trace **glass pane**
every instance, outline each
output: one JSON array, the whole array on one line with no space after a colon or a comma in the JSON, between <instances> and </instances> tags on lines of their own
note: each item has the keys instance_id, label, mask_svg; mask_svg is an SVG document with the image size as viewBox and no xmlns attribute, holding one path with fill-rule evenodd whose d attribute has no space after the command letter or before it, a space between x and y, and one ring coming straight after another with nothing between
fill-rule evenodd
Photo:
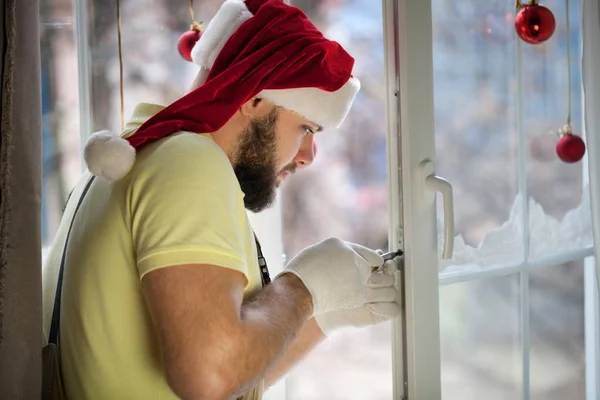
<instances>
[{"instance_id":1,"label":"glass pane","mask_svg":"<svg viewBox=\"0 0 600 400\"><path fill-rule=\"evenodd\" d=\"M62 216L62 210L70 190L76 182L81 172L77 67L77 57L74 31L75 27L71 0L40 0L40 20L42 104L42 157L43 162L42 199L42 242L45 250L51 245Z\"/></svg>"},{"instance_id":2,"label":"glass pane","mask_svg":"<svg viewBox=\"0 0 600 400\"><path fill-rule=\"evenodd\" d=\"M584 174L582 163L566 164L559 160L555 151L557 136L548 131L556 132L566 121L567 107L567 73L565 11L564 1L550 0L544 3L556 15L557 27L552 38L543 44L535 46L521 42L514 30L514 3L499 0L455 2L433 0L436 170L454 185L456 234L454 260L442 262L442 270L446 273L519 264L525 260L525 217L529 214L528 228L530 241L528 255L531 259L538 260L566 250L580 249L591 245L591 217L587 189L582 185ZM576 132L581 132L580 43L578 2L573 0L571 11L573 126ZM526 180L529 202L525 202L519 193L518 180ZM518 168L520 152L523 156L522 169ZM442 221L440 216L440 237Z\"/></svg>"},{"instance_id":3,"label":"glass pane","mask_svg":"<svg viewBox=\"0 0 600 400\"><path fill-rule=\"evenodd\" d=\"M523 262L522 220L512 220L513 206L518 190L518 167L515 84L515 48L514 29L510 17L515 3L503 0L450 2L442 0L433 0L435 133L437 173L450 181L454 188L455 226L456 230L455 257L451 265L464 268ZM511 220L509 226L504 225L507 220Z\"/></svg>"},{"instance_id":4,"label":"glass pane","mask_svg":"<svg viewBox=\"0 0 600 400\"><path fill-rule=\"evenodd\" d=\"M553 10L558 22L554 38L543 47L523 52L523 78L526 83L523 88L524 132L527 144L527 158L530 224L530 259L536 260L569 250L592 246L592 221L588 187L584 185L587 168L583 168L583 163L566 164L556 156L557 130L566 122L568 102L567 55L566 49L567 39L565 7L562 0L552 0L544 3ZM579 1L572 1L570 7L572 90L572 124L574 131L581 134L583 118L582 109L580 12ZM524 51L532 46L523 46Z\"/></svg>"},{"instance_id":5,"label":"glass pane","mask_svg":"<svg viewBox=\"0 0 600 400\"><path fill-rule=\"evenodd\" d=\"M530 376L531 400L585 400L585 353L584 330L584 277L583 260L575 262L532 271L530 275Z\"/></svg>"},{"instance_id":6,"label":"glass pane","mask_svg":"<svg viewBox=\"0 0 600 400\"><path fill-rule=\"evenodd\" d=\"M513 275L440 287L440 318L441 340L442 390L443 400L501 400L522 398L522 365L520 307L520 274Z\"/></svg>"},{"instance_id":7,"label":"glass pane","mask_svg":"<svg viewBox=\"0 0 600 400\"><path fill-rule=\"evenodd\" d=\"M331 236L336 236L374 248L387 249L388 216L387 205L384 66L383 59L382 15L381 2L362 0L349 0L333 2L318 2L306 0L296 0L291 3L302 8L313 22L329 37L341 43L356 58L355 73L361 81L362 88L347 120L339 130L318 134L318 155L313 165L284 184L282 191L284 223L284 246L288 259L306 246ZM294 371L286 382L289 400L364 400L387 400L393 397L391 327L387 323L368 329L343 332L331 338Z\"/></svg>"}]
</instances>

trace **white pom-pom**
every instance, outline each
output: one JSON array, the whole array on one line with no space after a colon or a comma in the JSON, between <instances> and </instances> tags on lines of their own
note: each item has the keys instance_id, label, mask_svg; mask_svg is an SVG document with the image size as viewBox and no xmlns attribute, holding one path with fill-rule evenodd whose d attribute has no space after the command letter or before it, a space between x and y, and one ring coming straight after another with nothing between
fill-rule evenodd
<instances>
[{"instance_id":1,"label":"white pom-pom","mask_svg":"<svg viewBox=\"0 0 600 400\"><path fill-rule=\"evenodd\" d=\"M115 182L126 176L133 166L135 162L136 152L128 141L113 133L105 130L94 133L87 142L84 151L84 159L90 172L94 175L110 182Z\"/></svg>"}]
</instances>

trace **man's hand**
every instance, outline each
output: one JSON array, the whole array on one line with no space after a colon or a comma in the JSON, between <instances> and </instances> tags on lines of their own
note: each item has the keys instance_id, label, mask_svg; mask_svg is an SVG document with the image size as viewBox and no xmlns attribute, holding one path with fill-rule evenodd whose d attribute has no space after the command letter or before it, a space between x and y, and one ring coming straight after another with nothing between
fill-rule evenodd
<instances>
[{"instance_id":1,"label":"man's hand","mask_svg":"<svg viewBox=\"0 0 600 400\"><path fill-rule=\"evenodd\" d=\"M329 335L334 331L340 328L349 327L361 328L373 325L390 320L398 316L401 312L401 308L398 302L398 293L395 287L395 280L393 272L388 272L385 270L379 270L371 273L365 286L366 303L358 307L350 309L340 309L317 315L315 317L316 322L321 330L325 335Z\"/></svg>"},{"instance_id":2,"label":"man's hand","mask_svg":"<svg viewBox=\"0 0 600 400\"><path fill-rule=\"evenodd\" d=\"M311 294L313 303L313 313L316 315L343 308L350 309L363 306L367 302L366 293L366 283L373 266L381 266L384 262L381 256L375 251L356 244L345 242L337 238L330 238L303 250L290 261L282 274L292 273L299 277ZM389 291L389 287L370 287L370 293L374 296L382 296Z\"/></svg>"}]
</instances>

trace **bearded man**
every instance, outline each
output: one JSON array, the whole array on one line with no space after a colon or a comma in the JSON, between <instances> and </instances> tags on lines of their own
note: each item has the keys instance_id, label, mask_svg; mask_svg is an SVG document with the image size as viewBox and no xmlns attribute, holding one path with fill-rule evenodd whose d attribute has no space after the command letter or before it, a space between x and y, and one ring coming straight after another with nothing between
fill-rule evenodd
<instances>
[{"instance_id":1,"label":"bearded man","mask_svg":"<svg viewBox=\"0 0 600 400\"><path fill-rule=\"evenodd\" d=\"M311 164L315 156L314 135L326 128L337 128L343 121L360 86L352 72L354 59L338 44L325 38L300 10L277 0L226 0L191 54L201 69L191 91L167 107L151 104L139 104L121 136L106 131L93 134L83 154L89 170L73 192L48 262L50 269L60 270L51 339L60 338L60 367L67 398L82 400L132 399L261 399L264 388L281 378L292 366L335 329L346 326L366 326L391 319L400 313L393 273L377 268L385 262L378 252L334 237L306 248L287 264L284 271L272 280L247 216L247 209L257 213L271 205L280 182Z\"/></svg>"}]
</instances>

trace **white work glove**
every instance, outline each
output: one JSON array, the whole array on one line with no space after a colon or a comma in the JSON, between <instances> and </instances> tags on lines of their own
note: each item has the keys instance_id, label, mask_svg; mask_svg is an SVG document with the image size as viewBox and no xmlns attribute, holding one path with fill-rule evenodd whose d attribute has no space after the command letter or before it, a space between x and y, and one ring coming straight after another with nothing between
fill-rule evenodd
<instances>
[{"instance_id":1,"label":"white work glove","mask_svg":"<svg viewBox=\"0 0 600 400\"><path fill-rule=\"evenodd\" d=\"M370 274L372 266L380 266L384 263L382 257L375 251L357 244L345 242L338 238L331 238L306 248L296 255L286 266L282 274L292 273L299 277L312 296L313 308L313 316L342 308L350 309L362 306L366 301L365 285Z\"/></svg>"},{"instance_id":2,"label":"white work glove","mask_svg":"<svg viewBox=\"0 0 600 400\"><path fill-rule=\"evenodd\" d=\"M371 273L365 285L366 303L358 307L350 309L341 309L328 312L323 314L315 315L315 319L322 332L328 336L334 331L340 328L350 327L359 328L370 326L390 320L396 317L400 314L401 310L399 303L398 293L395 287L395 278L394 271L389 271L385 268Z\"/></svg>"}]
</instances>

